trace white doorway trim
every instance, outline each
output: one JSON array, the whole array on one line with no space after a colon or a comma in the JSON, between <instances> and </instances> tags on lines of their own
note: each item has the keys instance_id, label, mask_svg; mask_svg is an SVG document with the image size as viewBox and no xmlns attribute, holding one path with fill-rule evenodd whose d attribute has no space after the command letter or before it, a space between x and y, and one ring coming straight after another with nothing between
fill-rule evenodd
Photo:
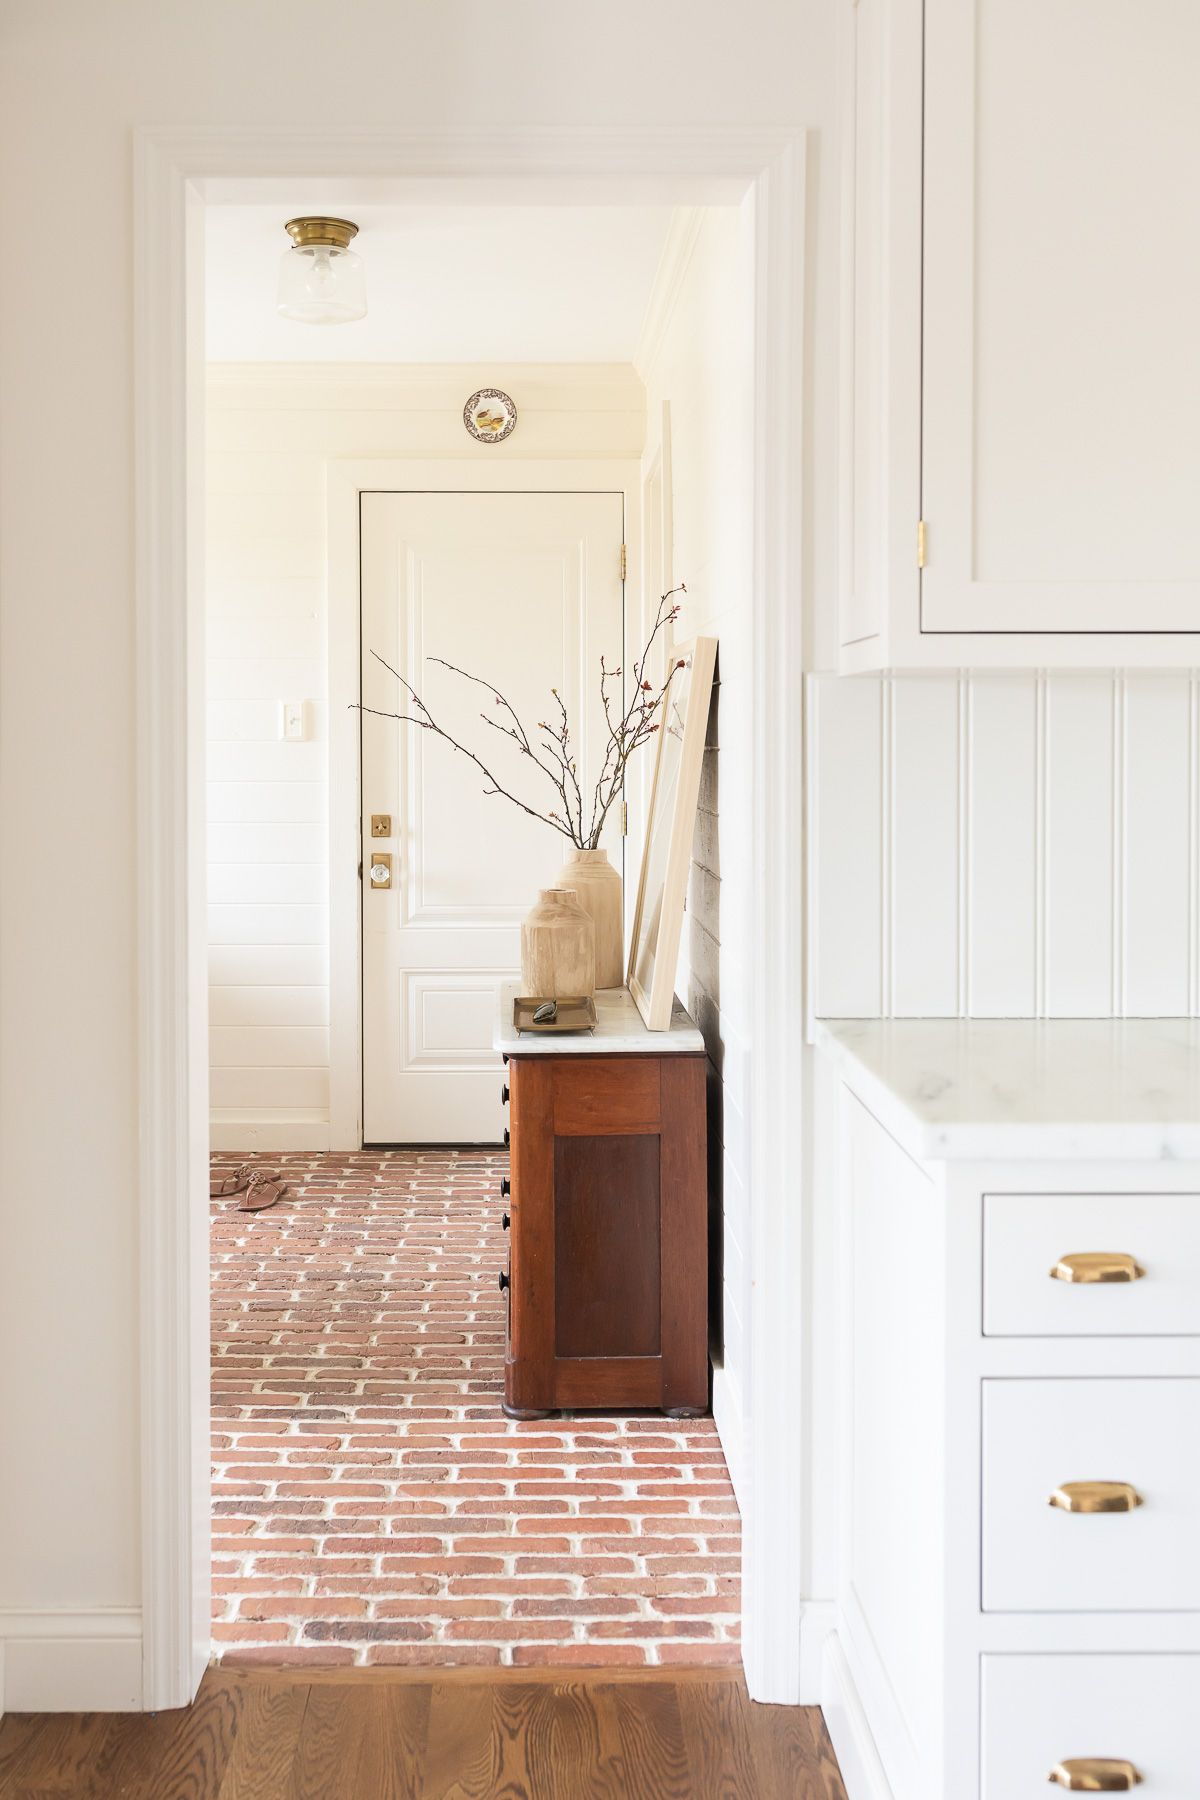
<instances>
[{"instance_id":1,"label":"white doorway trim","mask_svg":"<svg viewBox=\"0 0 1200 1800\"><path fill-rule=\"evenodd\" d=\"M802 129L716 126L372 130L144 129L135 139L135 520L138 884L139 1146L143 1704L149 1710L188 1703L206 1666L209 1643L207 1101L203 817L201 482L203 402L203 199L308 176L392 182L410 196L453 181L456 196L663 200L704 205L753 197L756 251L753 647L753 859L758 878L749 960L753 990L750 1113L752 1237L744 1620L746 1677L756 1699L800 1700L807 1358L796 1310L804 1268L807 1207L798 1187L802 1025L801 538L806 158Z\"/></svg>"},{"instance_id":2,"label":"white doorway trim","mask_svg":"<svg viewBox=\"0 0 1200 1800\"><path fill-rule=\"evenodd\" d=\"M620 459L564 459L513 459L487 466L476 459L360 459L331 461L327 466L327 601L329 680L330 1030L330 1148L350 1151L362 1146L361 882L359 878L361 793L359 720L342 698L360 695L360 493L370 490L444 492L621 492L630 570L640 569L640 464Z\"/></svg>"}]
</instances>

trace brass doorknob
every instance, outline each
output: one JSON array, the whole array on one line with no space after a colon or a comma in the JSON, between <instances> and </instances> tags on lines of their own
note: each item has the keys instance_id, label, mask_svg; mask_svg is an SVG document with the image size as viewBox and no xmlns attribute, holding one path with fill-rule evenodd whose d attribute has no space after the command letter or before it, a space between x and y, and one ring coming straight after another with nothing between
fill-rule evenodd
<instances>
[{"instance_id":1,"label":"brass doorknob","mask_svg":"<svg viewBox=\"0 0 1200 1800\"><path fill-rule=\"evenodd\" d=\"M1094 1793L1107 1793L1129 1791L1142 1782L1142 1775L1132 1763L1123 1759L1091 1758L1074 1758L1056 1763L1048 1778L1050 1782L1070 1791Z\"/></svg>"},{"instance_id":2,"label":"brass doorknob","mask_svg":"<svg viewBox=\"0 0 1200 1800\"><path fill-rule=\"evenodd\" d=\"M1145 1271L1132 1256L1126 1253L1099 1252L1065 1254L1049 1271L1051 1278L1068 1283L1088 1284L1101 1283L1128 1283L1144 1277Z\"/></svg>"},{"instance_id":3,"label":"brass doorknob","mask_svg":"<svg viewBox=\"0 0 1200 1800\"><path fill-rule=\"evenodd\" d=\"M1049 1497L1049 1505L1070 1513L1125 1513L1133 1511L1143 1503L1141 1495L1129 1483L1106 1481L1080 1481L1060 1484Z\"/></svg>"}]
</instances>

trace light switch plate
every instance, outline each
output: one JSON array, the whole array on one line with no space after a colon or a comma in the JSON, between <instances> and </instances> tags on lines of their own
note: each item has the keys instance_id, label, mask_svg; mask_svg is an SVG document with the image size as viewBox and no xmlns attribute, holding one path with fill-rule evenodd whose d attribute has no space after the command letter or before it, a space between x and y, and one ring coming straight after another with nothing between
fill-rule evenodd
<instances>
[{"instance_id":1,"label":"light switch plate","mask_svg":"<svg viewBox=\"0 0 1200 1800\"><path fill-rule=\"evenodd\" d=\"M306 702L302 700L281 701L279 709L279 735L282 740L290 742L301 742L307 740L307 713Z\"/></svg>"}]
</instances>

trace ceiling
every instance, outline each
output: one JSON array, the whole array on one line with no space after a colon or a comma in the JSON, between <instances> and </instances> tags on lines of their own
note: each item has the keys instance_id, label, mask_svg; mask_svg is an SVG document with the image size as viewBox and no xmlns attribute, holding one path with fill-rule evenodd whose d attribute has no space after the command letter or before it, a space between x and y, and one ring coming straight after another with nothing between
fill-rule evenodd
<instances>
[{"instance_id":1,"label":"ceiling","mask_svg":"<svg viewBox=\"0 0 1200 1800\"><path fill-rule=\"evenodd\" d=\"M354 247L364 259L369 311L364 320L334 327L314 327L279 318L274 308L278 263L289 243L282 225L294 215L324 211L318 196L297 194L293 204L211 205L206 209L207 356L211 362L631 362L672 217L669 206L454 206L370 204L338 210L361 226Z\"/></svg>"}]
</instances>

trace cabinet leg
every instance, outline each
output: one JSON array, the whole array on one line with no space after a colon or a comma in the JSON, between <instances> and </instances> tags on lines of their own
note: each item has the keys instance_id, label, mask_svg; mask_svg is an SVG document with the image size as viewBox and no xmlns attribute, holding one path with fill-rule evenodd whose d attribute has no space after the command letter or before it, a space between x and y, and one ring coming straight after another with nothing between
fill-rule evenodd
<instances>
[{"instance_id":1,"label":"cabinet leg","mask_svg":"<svg viewBox=\"0 0 1200 1800\"><path fill-rule=\"evenodd\" d=\"M703 1407L691 1407L684 1406L663 1408L663 1415L672 1419L687 1419L707 1416L707 1409Z\"/></svg>"},{"instance_id":2,"label":"cabinet leg","mask_svg":"<svg viewBox=\"0 0 1200 1800\"><path fill-rule=\"evenodd\" d=\"M558 1416L557 1412L552 1410L525 1408L516 1407L505 1401L502 1404L502 1411L507 1418L518 1421L534 1421L550 1419Z\"/></svg>"}]
</instances>

